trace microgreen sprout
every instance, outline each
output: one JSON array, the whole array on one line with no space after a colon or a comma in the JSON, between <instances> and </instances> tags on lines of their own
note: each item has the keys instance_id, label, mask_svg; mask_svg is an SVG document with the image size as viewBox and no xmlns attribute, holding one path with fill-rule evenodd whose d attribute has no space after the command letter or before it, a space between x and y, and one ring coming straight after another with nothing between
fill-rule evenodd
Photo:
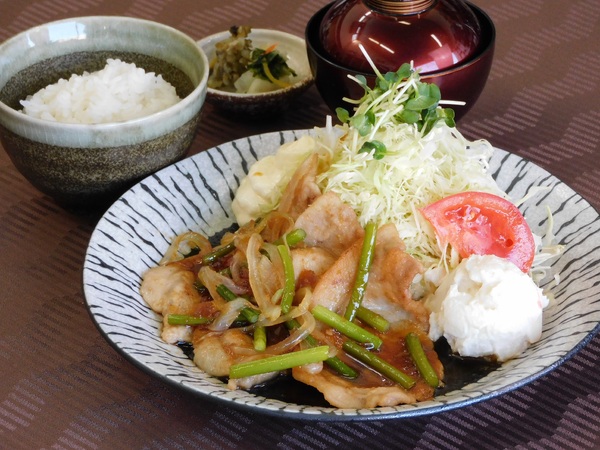
<instances>
[{"instance_id":1,"label":"microgreen sprout","mask_svg":"<svg viewBox=\"0 0 600 450\"><path fill-rule=\"evenodd\" d=\"M398 124L402 123L414 125L419 133L423 136L427 135L438 121L444 121L450 128L455 126L455 115L453 109L439 107L441 100L441 92L437 85L420 81L419 73L408 63L403 64L396 72L380 73L373 64L369 57L365 54L376 74L376 79L373 88L369 87L364 76L358 75L351 78L359 84L365 91L363 97L358 100L343 99L357 105L353 114L343 108L337 108L336 113L338 118L342 123L346 123L358 131L361 137L373 136L383 123L390 122ZM387 151L386 146L380 141L369 139L360 148L359 152L373 152L374 159L382 159Z\"/></svg>"}]
</instances>

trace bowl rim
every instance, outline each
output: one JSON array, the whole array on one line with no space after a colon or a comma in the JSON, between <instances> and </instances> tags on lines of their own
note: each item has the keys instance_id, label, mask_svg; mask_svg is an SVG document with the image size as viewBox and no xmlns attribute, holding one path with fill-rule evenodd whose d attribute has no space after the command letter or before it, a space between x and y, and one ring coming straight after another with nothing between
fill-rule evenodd
<instances>
[{"instance_id":1,"label":"bowl rim","mask_svg":"<svg viewBox=\"0 0 600 450\"><path fill-rule=\"evenodd\" d=\"M213 88L207 86L207 95L230 100L238 99L241 100L268 98L278 96L304 87L311 84L314 80L313 75L309 71L306 75L289 86L277 89L267 92L253 93L251 94L226 91ZM300 48L306 49L306 42L303 38L293 34L279 30L267 28L252 28L251 33L255 33L264 36L279 36L290 40ZM219 32L209 35L197 41L197 44L208 59L208 56L203 46L219 40L225 39L230 35L229 30ZM308 59L307 61L307 67L309 67Z\"/></svg>"},{"instance_id":2,"label":"bowl rim","mask_svg":"<svg viewBox=\"0 0 600 450\"><path fill-rule=\"evenodd\" d=\"M142 117L118 122L87 124L50 121L29 116L15 109L0 100L0 119L4 113L13 121L21 122L25 128L30 126L44 129L50 132L60 131L73 132L89 131L96 132L110 131L116 128L134 128L164 122L164 116L179 115L181 111L187 110L194 103L203 96L207 86L209 67L208 61L204 52L198 50L197 55L204 69L197 86L186 96L176 103L164 109ZM99 15L95 16L84 16L67 18L49 22L35 26L20 32L0 44L0 54L6 46L25 38L28 34L47 27L72 22L82 22L87 23L109 21L114 22L133 23L143 26L150 26L164 31L178 37L191 48L197 48L196 42L187 34L171 26L155 21L132 17L113 15ZM13 127L6 127L14 132ZM0 121L5 126L4 121Z\"/></svg>"},{"instance_id":3,"label":"bowl rim","mask_svg":"<svg viewBox=\"0 0 600 450\"><path fill-rule=\"evenodd\" d=\"M476 63L494 49L496 38L496 29L492 20L488 14L480 8L469 1L465 0L464 1L482 21L481 26L486 29L485 33L489 34L489 39L469 58L459 63L440 70L420 73L420 80L426 80L431 78L456 72ZM320 9L310 18L305 29L305 34L306 44L318 56L329 64L341 70L351 71L353 74L360 75L367 77L373 77L374 73L353 69L342 65L330 59L323 48L321 47L320 42L315 42L315 39L311 39L312 35L311 33L312 29L319 25L325 12L331 8L334 2L331 2Z\"/></svg>"}]
</instances>

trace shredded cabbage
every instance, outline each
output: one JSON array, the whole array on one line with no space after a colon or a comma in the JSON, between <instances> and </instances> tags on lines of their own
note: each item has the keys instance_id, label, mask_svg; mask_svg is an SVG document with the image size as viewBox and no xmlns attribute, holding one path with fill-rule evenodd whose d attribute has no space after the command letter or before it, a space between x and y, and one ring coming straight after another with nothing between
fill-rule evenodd
<instances>
[{"instance_id":1,"label":"shredded cabbage","mask_svg":"<svg viewBox=\"0 0 600 450\"><path fill-rule=\"evenodd\" d=\"M332 152L332 160L328 169L320 174L317 181L323 190L336 192L345 203L353 207L363 225L372 220L380 224L394 223L410 254L422 261L426 269L442 263L448 266L456 266L458 258L451 250L440 247L431 226L417 213L418 209L449 195L465 191L483 191L506 197L488 171L488 163L494 148L485 140L470 142L454 127L449 125L443 120L438 120L425 134L416 123L405 123L394 120L394 116L401 112L407 100L417 88L418 73L412 72L408 78L371 99L364 99L354 115L372 111L373 126L364 134L356 127L346 123L342 126L344 133L336 142ZM385 149L383 156L363 150L365 142L381 142Z\"/></svg>"}]
</instances>

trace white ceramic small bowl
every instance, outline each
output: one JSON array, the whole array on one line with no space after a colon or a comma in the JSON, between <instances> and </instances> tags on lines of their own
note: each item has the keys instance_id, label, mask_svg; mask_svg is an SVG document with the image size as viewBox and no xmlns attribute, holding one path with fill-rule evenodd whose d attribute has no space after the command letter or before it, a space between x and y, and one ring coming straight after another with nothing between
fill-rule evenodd
<instances>
[{"instance_id":1,"label":"white ceramic small bowl","mask_svg":"<svg viewBox=\"0 0 600 450\"><path fill-rule=\"evenodd\" d=\"M19 171L38 189L64 205L92 207L103 205L115 198L137 181L185 156L195 135L206 93L208 74L208 61L193 39L178 30L159 23L134 18L110 16L94 16L67 19L38 26L23 32L0 44L0 137L2 145ZM62 78L68 79L71 75L100 70L105 66L107 58L117 58L160 75L174 86L181 100L172 106L145 117L116 123L92 124L70 124L38 119L22 113L19 101Z\"/></svg>"},{"instance_id":2,"label":"white ceramic small bowl","mask_svg":"<svg viewBox=\"0 0 600 450\"><path fill-rule=\"evenodd\" d=\"M288 64L297 74L292 85L284 88L265 93L249 94L229 92L211 88L207 88L207 102L224 112L254 116L278 113L290 107L293 102L313 84L313 78L308 60L304 39L291 34L275 30L265 29L253 29L248 37L252 40L253 47L265 49L273 44L277 44L277 49L286 54ZM215 58L215 44L226 39L231 36L230 31L224 31L206 37L198 41L198 45L206 55L209 62Z\"/></svg>"}]
</instances>

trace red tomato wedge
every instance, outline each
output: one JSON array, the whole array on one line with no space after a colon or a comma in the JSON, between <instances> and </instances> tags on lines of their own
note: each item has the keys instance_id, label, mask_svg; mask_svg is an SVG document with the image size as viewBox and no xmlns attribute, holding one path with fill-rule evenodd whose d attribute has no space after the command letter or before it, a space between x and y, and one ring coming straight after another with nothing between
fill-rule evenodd
<instances>
[{"instance_id":1,"label":"red tomato wedge","mask_svg":"<svg viewBox=\"0 0 600 450\"><path fill-rule=\"evenodd\" d=\"M508 259L518 266L524 272L528 272L532 264L535 253L535 242L531 231L525 219L517 207L509 201L496 195L480 192L464 192L446 197L421 209L421 213L432 225L441 242L450 244L464 258L474 254L481 255L494 255Z\"/></svg>"}]
</instances>

